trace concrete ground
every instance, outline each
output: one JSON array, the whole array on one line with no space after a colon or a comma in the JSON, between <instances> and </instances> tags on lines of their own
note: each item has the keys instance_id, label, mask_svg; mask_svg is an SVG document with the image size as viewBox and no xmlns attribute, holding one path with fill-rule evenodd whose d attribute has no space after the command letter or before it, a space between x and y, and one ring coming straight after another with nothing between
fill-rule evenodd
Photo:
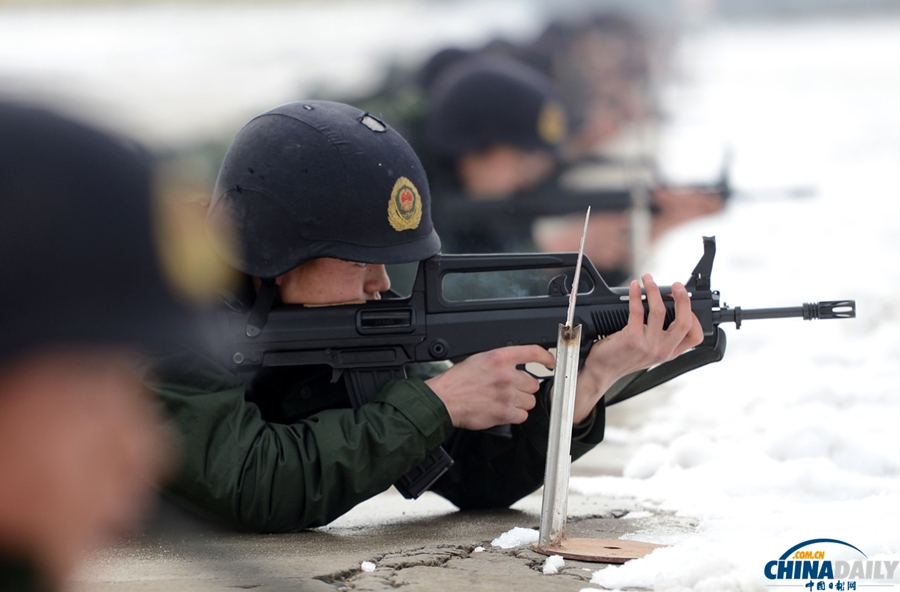
<instances>
[{"instance_id":1,"label":"concrete ground","mask_svg":"<svg viewBox=\"0 0 900 592\"><path fill-rule=\"evenodd\" d=\"M228 532L200 523L171 506L164 506L149 531L135 541L121 544L92 558L72 584L73 592L157 591L258 589L262 591L371 591L401 588L408 592L439 590L496 591L505 590L578 591L588 586L593 572L606 566L567 560L559 574L544 575L541 568L546 557L525 546L507 550L491 546L491 541L515 527L539 529L541 496L540 490L506 510L462 512L438 496L428 493L416 501L405 500L393 489L360 505L327 527L288 535L256 535ZM638 540L644 532L649 540L666 534L690 532L696 526L690 521L643 507L635 500L571 495L569 499L568 537L617 538L627 533ZM573 475L619 474L632 451L612 443L604 443L573 465ZM651 409L654 397L665 396L651 393L638 405L628 402L610 408L610 425L628 426L640 422L641 415ZM375 570L367 573L360 568L363 561L375 563ZM639 518L624 518L637 510Z\"/></svg>"}]
</instances>

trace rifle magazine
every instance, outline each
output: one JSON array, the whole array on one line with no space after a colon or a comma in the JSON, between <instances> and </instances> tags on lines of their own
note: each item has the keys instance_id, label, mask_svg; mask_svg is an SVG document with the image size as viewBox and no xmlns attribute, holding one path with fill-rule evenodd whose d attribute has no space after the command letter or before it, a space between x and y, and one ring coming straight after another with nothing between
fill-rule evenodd
<instances>
[{"instance_id":1,"label":"rifle magazine","mask_svg":"<svg viewBox=\"0 0 900 592\"><path fill-rule=\"evenodd\" d=\"M417 466L401 477L393 486L407 499L416 499L446 472L455 462L443 448L439 447Z\"/></svg>"}]
</instances>

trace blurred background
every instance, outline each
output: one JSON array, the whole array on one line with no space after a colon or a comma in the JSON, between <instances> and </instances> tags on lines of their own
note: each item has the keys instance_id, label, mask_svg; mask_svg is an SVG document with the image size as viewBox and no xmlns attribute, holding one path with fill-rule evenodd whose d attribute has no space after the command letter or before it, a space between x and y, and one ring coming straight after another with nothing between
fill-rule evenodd
<instances>
[{"instance_id":1,"label":"blurred background","mask_svg":"<svg viewBox=\"0 0 900 592\"><path fill-rule=\"evenodd\" d=\"M589 66L598 70L604 109L598 132L583 139L583 150L627 154L629 150L653 161L656 173L675 183L714 184L727 159L731 182L741 187L803 192L816 181L801 162L789 173L781 166L760 174L770 163L752 147L739 146L734 129L743 121L761 133L775 133L757 113L735 113L729 98L704 92L711 79L699 68L712 64L717 82L740 76L744 91L756 93L754 69L778 68L783 43L814 35L826 52L852 37L875 44L879 34L895 34L900 13L899 0L426 0L304 1L0 0L0 95L47 104L139 139L165 162L168 181L198 199L209 196L223 153L239 128L253 116L276 105L300 99L325 98L358 104L410 135L408 119L418 99L409 86L434 53L449 47L471 50L484 49L530 57L562 85L573 67L559 61L574 60L564 38L574 25L595 19L609 32ZM827 55L809 70L809 79L792 81L798 95L766 96L765 101L783 100L785 110L801 103L814 110L816 86L836 60L860 60L861 68L885 56L875 53ZM590 118L583 88L568 89L576 127ZM748 60L725 39L760 48L749 71L735 70L732 60Z\"/></svg>"},{"instance_id":2,"label":"blurred background","mask_svg":"<svg viewBox=\"0 0 900 592\"><path fill-rule=\"evenodd\" d=\"M716 273L755 298L754 306L780 306L799 298L823 299L879 293L885 301L869 310L888 309L895 281L890 253L899 246L888 214L897 204L896 174L900 153L900 0L372 0L360 1L0 0L0 96L48 105L136 139L159 156L167 190L198 205L208 202L222 157L237 131L252 117L278 104L304 99L340 100L364 108L402 131L415 147L424 99L421 81L434 56L449 48L495 52L520 58L551 76L564 93L572 125L571 162L603 163L615 174L596 182L601 196L625 188L633 199L643 189L692 189L721 197L718 208L677 213L671 226L684 226L686 239L658 250L659 237L644 235L620 281L634 269L662 269L667 283L685 277L699 254L699 235L719 232L732 260L719 265ZM800 276L783 279L778 291L751 284L753 275L769 278L780 269L790 277L800 262L814 285L806 287ZM859 282L861 265L890 272L881 290ZM846 288L847 293L824 293L816 287Z\"/></svg>"}]
</instances>

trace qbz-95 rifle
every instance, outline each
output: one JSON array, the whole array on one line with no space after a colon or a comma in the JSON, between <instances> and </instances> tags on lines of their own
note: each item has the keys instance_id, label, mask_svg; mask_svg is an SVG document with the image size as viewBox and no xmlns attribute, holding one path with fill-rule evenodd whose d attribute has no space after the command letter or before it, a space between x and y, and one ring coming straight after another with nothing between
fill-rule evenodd
<instances>
[{"instance_id":1,"label":"qbz-95 rifle","mask_svg":"<svg viewBox=\"0 0 900 592\"><path fill-rule=\"evenodd\" d=\"M332 381L343 379L355 409L372 400L386 380L405 378L406 363L461 360L472 354L511 345L532 344L555 348L559 323L565 318L577 254L573 253L552 254L437 255L421 262L409 297L338 306L309 308L301 305L283 305L272 308L261 324L249 312L225 311L220 316L223 333L222 362L250 385L255 374L263 367L325 365L332 367ZM734 322L738 328L746 320L791 317L808 319L854 318L856 301L842 300L771 309L730 308L721 302L719 292L711 288L710 279L715 251L715 238L704 238L704 253L685 285L691 296L691 308L703 327L703 344L673 360L621 380L605 395L605 405L617 403L692 369L723 359L726 342L721 323ZM582 324L582 354L596 341L625 328L629 315L628 288L609 288L587 258L583 259L574 324ZM454 461L440 448L395 484L406 498L415 498L425 491ZM496 298L496 292L478 295L484 284L471 280L481 274L499 272L528 275L542 286L542 294ZM665 297L666 327L674 318L674 300ZM546 270L562 269L568 272L552 277ZM664 296L671 293L671 286L660 287ZM465 281L453 287L456 274Z\"/></svg>"}]
</instances>

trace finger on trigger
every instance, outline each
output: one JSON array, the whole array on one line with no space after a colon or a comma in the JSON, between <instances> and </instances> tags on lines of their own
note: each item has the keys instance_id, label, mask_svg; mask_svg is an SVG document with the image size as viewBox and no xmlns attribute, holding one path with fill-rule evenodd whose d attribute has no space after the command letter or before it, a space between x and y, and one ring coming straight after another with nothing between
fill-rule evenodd
<instances>
[{"instance_id":1,"label":"finger on trigger","mask_svg":"<svg viewBox=\"0 0 900 592\"><path fill-rule=\"evenodd\" d=\"M555 364L555 357L546 349L538 345L524 345L520 346L508 346L511 354L511 360L517 366L524 365L530 363L537 363L552 369Z\"/></svg>"}]
</instances>

